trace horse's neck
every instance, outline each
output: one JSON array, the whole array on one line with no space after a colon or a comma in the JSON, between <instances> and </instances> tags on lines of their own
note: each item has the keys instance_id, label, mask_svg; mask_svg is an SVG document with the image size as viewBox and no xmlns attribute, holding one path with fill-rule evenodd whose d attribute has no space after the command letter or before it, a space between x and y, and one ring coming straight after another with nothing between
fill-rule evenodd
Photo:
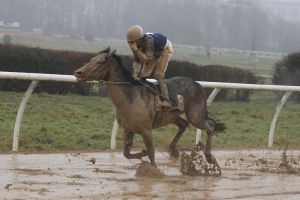
<instances>
[{"instance_id":1,"label":"horse's neck","mask_svg":"<svg viewBox=\"0 0 300 200\"><path fill-rule=\"evenodd\" d=\"M107 81L108 81L112 82L107 85L107 87L108 93L110 97L117 109L121 109L122 107L126 106L126 102L130 102L130 97L128 93L128 91L137 89L134 87L136 86L129 84L132 80L131 76L123 69L121 68L122 67L117 65L113 67L113 68L107 79ZM122 84L119 83L122 82Z\"/></svg>"},{"instance_id":2,"label":"horse's neck","mask_svg":"<svg viewBox=\"0 0 300 200\"><path fill-rule=\"evenodd\" d=\"M126 96L123 91L122 87L121 87L117 85L113 85L109 84L111 85L107 85L107 88L109 96L111 99L113 103L116 107L118 109L122 109L122 108L124 104L127 100Z\"/></svg>"},{"instance_id":3,"label":"horse's neck","mask_svg":"<svg viewBox=\"0 0 300 200\"><path fill-rule=\"evenodd\" d=\"M116 60L112 61L110 71L108 77L106 78L108 81L117 82L131 82L133 79L129 72L126 71L124 67L121 66Z\"/></svg>"}]
</instances>

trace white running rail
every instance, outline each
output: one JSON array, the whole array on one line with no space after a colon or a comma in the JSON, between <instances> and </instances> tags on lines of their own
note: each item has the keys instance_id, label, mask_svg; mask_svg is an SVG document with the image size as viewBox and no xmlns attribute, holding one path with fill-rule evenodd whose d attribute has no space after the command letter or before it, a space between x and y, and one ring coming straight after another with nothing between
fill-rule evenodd
<instances>
[{"instance_id":1,"label":"white running rail","mask_svg":"<svg viewBox=\"0 0 300 200\"><path fill-rule=\"evenodd\" d=\"M22 100L20 104L16 119L13 140L13 151L18 152L19 134L23 113L25 109L27 103L34 89L40 81L70 82L75 83L77 79L72 75L48 74L30 73L10 72L6 72L0 71L0 79L8 79L27 80L31 80L33 81L29 87ZM252 84L230 83L216 82L212 82L196 81L204 87L209 88L216 88L208 99L208 106L212 103L214 98L221 89L244 89L257 90L280 91L287 91L278 105L274 116L272 122L269 133L268 147L272 147L277 120L283 106L289 97L293 92L300 92L300 86L269 85ZM116 139L117 135L118 125L117 121L115 120L112 133L111 144L112 149L116 148ZM197 130L196 140L200 140L201 131ZM95 80L91 83L97 83Z\"/></svg>"}]
</instances>

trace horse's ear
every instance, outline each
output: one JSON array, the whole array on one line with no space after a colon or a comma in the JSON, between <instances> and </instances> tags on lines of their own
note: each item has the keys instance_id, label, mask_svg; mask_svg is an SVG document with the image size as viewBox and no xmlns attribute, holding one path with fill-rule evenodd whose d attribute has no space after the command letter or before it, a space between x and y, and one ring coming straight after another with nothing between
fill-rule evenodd
<instances>
[{"instance_id":1,"label":"horse's ear","mask_svg":"<svg viewBox=\"0 0 300 200\"><path fill-rule=\"evenodd\" d=\"M109 55L117 60L117 61L121 66L122 64L121 57L120 57L116 54L116 50L113 50Z\"/></svg>"},{"instance_id":2,"label":"horse's ear","mask_svg":"<svg viewBox=\"0 0 300 200\"><path fill-rule=\"evenodd\" d=\"M107 48L101 51L100 53L110 53L110 47L107 47Z\"/></svg>"},{"instance_id":3,"label":"horse's ear","mask_svg":"<svg viewBox=\"0 0 300 200\"><path fill-rule=\"evenodd\" d=\"M117 53L116 49L114 50L109 54L113 55L116 55L116 51Z\"/></svg>"}]
</instances>

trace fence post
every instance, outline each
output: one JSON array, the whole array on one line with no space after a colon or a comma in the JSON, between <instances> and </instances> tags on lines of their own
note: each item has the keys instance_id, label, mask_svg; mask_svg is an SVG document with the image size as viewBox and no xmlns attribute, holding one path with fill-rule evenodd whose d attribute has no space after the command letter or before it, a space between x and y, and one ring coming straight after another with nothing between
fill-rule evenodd
<instances>
[{"instance_id":1,"label":"fence post","mask_svg":"<svg viewBox=\"0 0 300 200\"><path fill-rule=\"evenodd\" d=\"M19 136L20 128L24 111L25 111L25 108L32 93L36 86L38 85L39 81L33 80L27 90L20 104L16 119L15 124L13 136L13 147L12 151L15 152L19 151L18 150L19 142Z\"/></svg>"},{"instance_id":2,"label":"fence post","mask_svg":"<svg viewBox=\"0 0 300 200\"><path fill-rule=\"evenodd\" d=\"M110 148L113 149L117 148L116 147L116 141L118 129L118 125L119 126L117 121L115 118L112 131L111 140L111 144Z\"/></svg>"},{"instance_id":3,"label":"fence post","mask_svg":"<svg viewBox=\"0 0 300 200\"><path fill-rule=\"evenodd\" d=\"M281 111L283 106L288 99L291 95L294 92L288 91L290 92L286 92L277 106L276 111L271 124L269 133L269 137L268 146L269 148L272 147L273 143L274 136L277 120Z\"/></svg>"}]
</instances>

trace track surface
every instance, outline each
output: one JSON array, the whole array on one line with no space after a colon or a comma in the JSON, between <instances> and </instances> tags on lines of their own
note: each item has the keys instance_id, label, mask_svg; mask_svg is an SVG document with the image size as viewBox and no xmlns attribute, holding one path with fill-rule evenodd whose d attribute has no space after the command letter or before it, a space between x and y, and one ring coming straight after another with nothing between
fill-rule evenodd
<instances>
[{"instance_id":1,"label":"track surface","mask_svg":"<svg viewBox=\"0 0 300 200\"><path fill-rule=\"evenodd\" d=\"M179 160L170 160L167 153L157 153L156 158L159 169L165 174L165 178L140 178L134 177L140 161L138 160L128 160L122 156L121 152L78 153L66 154L0 154L0 199L115 199L300 199L300 174L282 174L274 173L281 161L282 151L260 151L218 151L214 153L222 169L222 175L218 177L195 177L183 176L179 171ZM288 152L289 156L293 155L296 169L299 170L300 151ZM262 172L267 168L269 172Z\"/></svg>"}]
</instances>

